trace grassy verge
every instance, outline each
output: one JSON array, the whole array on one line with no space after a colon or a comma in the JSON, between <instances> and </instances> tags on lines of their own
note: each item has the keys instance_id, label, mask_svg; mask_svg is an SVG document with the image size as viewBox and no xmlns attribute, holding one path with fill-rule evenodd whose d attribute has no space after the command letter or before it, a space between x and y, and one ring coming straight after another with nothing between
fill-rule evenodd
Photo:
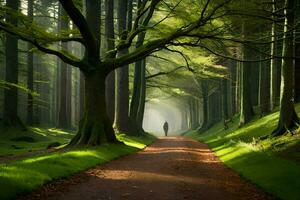
<instances>
[{"instance_id":1,"label":"grassy verge","mask_svg":"<svg viewBox=\"0 0 300 200\"><path fill-rule=\"evenodd\" d=\"M38 150L46 149L48 145L52 143L57 142L62 145L68 143L69 140L74 136L74 132L51 128L44 128L30 127L27 131L23 131L16 129L11 128L7 130L0 127L0 156L8 156L21 154Z\"/></svg>"},{"instance_id":2,"label":"grassy verge","mask_svg":"<svg viewBox=\"0 0 300 200\"><path fill-rule=\"evenodd\" d=\"M66 177L78 172L83 171L97 165L104 163L122 156L136 152L154 141L156 139L152 136L136 137L131 137L123 135L118 135L119 139L127 145L117 144L107 144L92 148L80 149L76 149L65 152L54 153L50 154L26 159L19 161L12 162L8 164L0 164L0 200L12 199L19 195L29 192L37 188L50 181L61 178Z\"/></svg>"},{"instance_id":3,"label":"grassy verge","mask_svg":"<svg viewBox=\"0 0 300 200\"><path fill-rule=\"evenodd\" d=\"M300 147L300 135L286 135L281 137L268 139L262 141L258 139L259 137L270 133L276 128L278 117L278 112L274 113L259 119L254 120L243 128L238 129L238 118L235 118L231 124L229 130L224 130L222 123L216 125L204 133L191 132L187 134L187 136L203 142L207 143L219 158L229 167L236 171L242 176L249 180L271 194L281 199L293 200L299 199L300 195ZM297 105L297 111L300 115L300 105Z\"/></svg>"}]
</instances>

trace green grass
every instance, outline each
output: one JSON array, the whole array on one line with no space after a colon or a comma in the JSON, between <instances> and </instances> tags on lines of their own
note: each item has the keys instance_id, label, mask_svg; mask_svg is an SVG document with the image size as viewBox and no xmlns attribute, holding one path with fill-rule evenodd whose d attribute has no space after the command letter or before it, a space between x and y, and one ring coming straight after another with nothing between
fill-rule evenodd
<instances>
[{"instance_id":1,"label":"green grass","mask_svg":"<svg viewBox=\"0 0 300 200\"><path fill-rule=\"evenodd\" d=\"M62 144L66 144L74 136L74 132L51 128L45 128L29 127L27 131L23 131L16 129L11 128L7 130L0 127L0 156L7 156L21 154L42 149L46 149L49 144L54 142L58 142ZM17 142L12 140L20 137L20 136L32 138L34 142L19 141Z\"/></svg>"},{"instance_id":2,"label":"green grass","mask_svg":"<svg viewBox=\"0 0 300 200\"><path fill-rule=\"evenodd\" d=\"M76 149L65 152L59 152L46 155L29 158L19 161L15 161L8 164L0 164L0 200L12 199L19 195L28 193L37 188L50 181L61 178L66 177L78 172L83 171L97 165L104 163L122 156L136 152L141 149L142 149L155 140L155 138L151 136L135 137L131 137L123 135L119 135L118 138L126 144L105 144L98 147L81 149Z\"/></svg>"},{"instance_id":3,"label":"green grass","mask_svg":"<svg viewBox=\"0 0 300 200\"><path fill-rule=\"evenodd\" d=\"M238 129L238 118L233 119L228 130L224 130L222 123L216 125L204 133L197 133L196 131L188 133L187 136L203 142L207 143L219 158L229 167L236 171L242 176L249 180L277 198L291 200L295 200L300 198L300 135L298 134L293 136L289 134L281 137L267 139L262 141L258 138L270 133L276 128L278 117L278 112L276 112L259 119L257 118L243 128ZM300 105L295 107L300 115Z\"/></svg>"}]
</instances>

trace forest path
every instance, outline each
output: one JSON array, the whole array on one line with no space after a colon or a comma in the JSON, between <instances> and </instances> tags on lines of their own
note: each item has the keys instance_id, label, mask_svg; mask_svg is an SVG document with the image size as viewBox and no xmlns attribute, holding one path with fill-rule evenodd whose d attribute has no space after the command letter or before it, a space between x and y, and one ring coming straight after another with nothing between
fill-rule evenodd
<instances>
[{"instance_id":1,"label":"forest path","mask_svg":"<svg viewBox=\"0 0 300 200\"><path fill-rule=\"evenodd\" d=\"M243 179L237 174L225 166L212 152L206 145L193 140L181 137L167 137L158 139L155 143L144 150L135 154L118 159L76 175L69 179L56 182L47 185L35 193L27 197L21 199L80 200L117 200L121 199L136 200L147 200L151 199L160 200L203 200L207 199L212 200L227 200L247 199L251 200L260 199L272 199L262 191Z\"/></svg>"}]
</instances>

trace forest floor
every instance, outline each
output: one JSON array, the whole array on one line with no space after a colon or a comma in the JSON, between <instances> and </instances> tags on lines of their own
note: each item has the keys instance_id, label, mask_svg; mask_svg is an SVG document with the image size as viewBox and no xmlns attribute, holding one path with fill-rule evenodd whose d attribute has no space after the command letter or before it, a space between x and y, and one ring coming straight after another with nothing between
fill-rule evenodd
<instances>
[{"instance_id":1,"label":"forest floor","mask_svg":"<svg viewBox=\"0 0 300 200\"><path fill-rule=\"evenodd\" d=\"M239 116L235 116L225 131L223 122L216 124L207 131L199 133L199 131L189 131L184 135L204 143L208 145L219 159L227 166L249 180L257 185L265 191L273 195L279 199L288 200L299 200L300 192L300 129L293 134L286 134L280 137L272 137L262 140L259 138L271 133L276 128L279 116L279 112L277 111L262 117L258 115L249 123L243 127L239 127ZM296 111L300 116L300 104L296 104Z\"/></svg>"},{"instance_id":2,"label":"forest floor","mask_svg":"<svg viewBox=\"0 0 300 200\"><path fill-rule=\"evenodd\" d=\"M168 137L158 139L154 144L139 152L91 169L73 176L69 179L65 179L47 184L37 191L30 195L20 198L21 200L46 199L61 199L66 200L70 199L74 200L79 199L103 199L107 200L112 199L154 199L158 200L163 199L179 200L188 199L252 199L273 199L257 187L242 178L235 172L231 170L223 164L205 144L189 139L181 137Z\"/></svg>"}]
</instances>

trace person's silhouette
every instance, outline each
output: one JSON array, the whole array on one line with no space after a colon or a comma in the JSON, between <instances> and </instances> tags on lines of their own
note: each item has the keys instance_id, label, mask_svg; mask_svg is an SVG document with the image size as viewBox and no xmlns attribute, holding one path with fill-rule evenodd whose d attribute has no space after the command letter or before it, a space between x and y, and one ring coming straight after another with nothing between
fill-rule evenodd
<instances>
[{"instance_id":1,"label":"person's silhouette","mask_svg":"<svg viewBox=\"0 0 300 200\"><path fill-rule=\"evenodd\" d=\"M168 127L169 129L168 125L169 126L167 121L166 120L163 126L164 132L165 132L165 136L167 136L168 132Z\"/></svg>"}]
</instances>

